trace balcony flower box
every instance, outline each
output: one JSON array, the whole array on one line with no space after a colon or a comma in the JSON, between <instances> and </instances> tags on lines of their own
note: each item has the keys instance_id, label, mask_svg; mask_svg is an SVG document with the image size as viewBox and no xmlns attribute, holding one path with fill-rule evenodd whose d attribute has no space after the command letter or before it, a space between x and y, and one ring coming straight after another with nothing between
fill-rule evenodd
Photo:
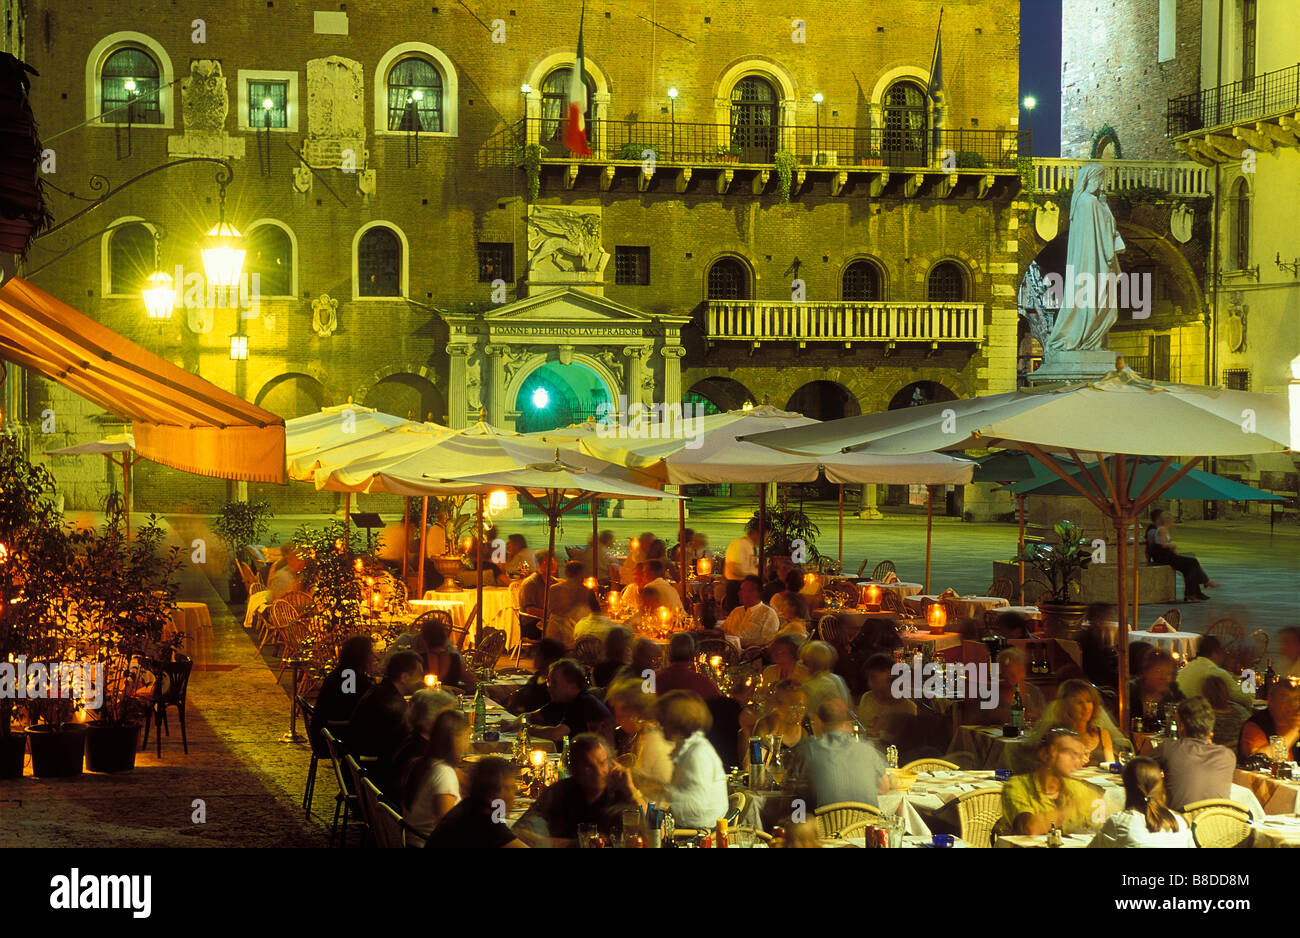
<instances>
[{"instance_id":1,"label":"balcony flower box","mask_svg":"<svg viewBox=\"0 0 1300 938\"><path fill-rule=\"evenodd\" d=\"M860 157L858 160L858 166L877 167L884 167L884 160L880 157Z\"/></svg>"}]
</instances>

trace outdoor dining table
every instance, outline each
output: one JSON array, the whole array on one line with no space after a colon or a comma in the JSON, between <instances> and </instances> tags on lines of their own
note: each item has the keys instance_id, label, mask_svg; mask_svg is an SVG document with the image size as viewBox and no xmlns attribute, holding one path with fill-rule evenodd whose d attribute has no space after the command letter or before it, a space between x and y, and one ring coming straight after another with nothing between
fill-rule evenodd
<instances>
[{"instance_id":1,"label":"outdoor dining table","mask_svg":"<svg viewBox=\"0 0 1300 938\"><path fill-rule=\"evenodd\" d=\"M214 635L210 612L206 604L197 602L177 602L174 607L171 628L164 627L162 638L166 639L178 633L184 633L183 653L192 658L196 658L196 652L202 642L210 645Z\"/></svg>"},{"instance_id":2,"label":"outdoor dining table","mask_svg":"<svg viewBox=\"0 0 1300 938\"><path fill-rule=\"evenodd\" d=\"M1253 833L1252 846L1256 848L1300 848L1300 817L1270 817L1255 821L1252 825Z\"/></svg>"},{"instance_id":3,"label":"outdoor dining table","mask_svg":"<svg viewBox=\"0 0 1300 938\"><path fill-rule=\"evenodd\" d=\"M1241 787L1249 790L1262 806L1262 813L1269 815L1296 815L1300 793L1300 780L1278 779L1261 772L1250 771L1238 768L1234 774L1234 788Z\"/></svg>"},{"instance_id":4,"label":"outdoor dining table","mask_svg":"<svg viewBox=\"0 0 1300 938\"><path fill-rule=\"evenodd\" d=\"M1029 605L1025 606L1010 606L997 608L999 613L1012 613L1017 614L1025 618L1037 621L1042 619L1043 615L1041 611L1037 605Z\"/></svg>"},{"instance_id":5,"label":"outdoor dining table","mask_svg":"<svg viewBox=\"0 0 1300 938\"><path fill-rule=\"evenodd\" d=\"M925 630L920 630L913 632L899 632L900 636L905 644L920 648L928 645L935 652L960 646L963 642L960 633L947 631L936 633Z\"/></svg>"},{"instance_id":6,"label":"outdoor dining table","mask_svg":"<svg viewBox=\"0 0 1300 938\"><path fill-rule=\"evenodd\" d=\"M1164 651L1177 654L1184 661L1190 660L1195 656L1196 644L1202 636L1198 633L1177 631L1164 633L1155 633L1148 631L1129 631L1128 636L1129 643L1147 642Z\"/></svg>"},{"instance_id":7,"label":"outdoor dining table","mask_svg":"<svg viewBox=\"0 0 1300 938\"><path fill-rule=\"evenodd\" d=\"M885 583L874 580L859 580L855 582L865 596L866 587L874 585L879 587L883 591L889 591L895 593L902 599L921 594L925 588L922 583L902 582Z\"/></svg>"},{"instance_id":8,"label":"outdoor dining table","mask_svg":"<svg viewBox=\"0 0 1300 938\"><path fill-rule=\"evenodd\" d=\"M510 586L486 586L482 589L484 610L482 626L500 629L506 633L506 644L508 649L514 649L520 643L520 629L518 612ZM424 599L410 601L411 608L417 608L417 604L434 604L426 608L441 608L451 613L454 627L462 628L471 621L477 601L475 590L465 590L460 592L436 591L426 591Z\"/></svg>"},{"instance_id":9,"label":"outdoor dining table","mask_svg":"<svg viewBox=\"0 0 1300 938\"><path fill-rule=\"evenodd\" d=\"M994 835L994 846L998 848L1048 848L1046 833L1042 835ZM1063 836L1060 846L1064 848L1087 848L1096 834L1089 832Z\"/></svg>"},{"instance_id":10,"label":"outdoor dining table","mask_svg":"<svg viewBox=\"0 0 1300 938\"><path fill-rule=\"evenodd\" d=\"M989 596L960 596L949 599L937 594L918 594L904 599L905 604L918 615L924 616L927 605L934 602L946 602L957 608L964 618L974 618L980 621L987 610L1006 608L1011 604L1006 598Z\"/></svg>"},{"instance_id":11,"label":"outdoor dining table","mask_svg":"<svg viewBox=\"0 0 1300 938\"><path fill-rule=\"evenodd\" d=\"M755 790L748 787L732 788L732 792L739 791L745 795L745 805L738 818L735 826L750 827L756 830L765 831L784 822L789 817L792 805L792 794L781 789L767 790ZM901 799L897 791L878 796L878 805L883 815L902 817L906 834L929 839L932 831L914 805L905 799Z\"/></svg>"}]
</instances>

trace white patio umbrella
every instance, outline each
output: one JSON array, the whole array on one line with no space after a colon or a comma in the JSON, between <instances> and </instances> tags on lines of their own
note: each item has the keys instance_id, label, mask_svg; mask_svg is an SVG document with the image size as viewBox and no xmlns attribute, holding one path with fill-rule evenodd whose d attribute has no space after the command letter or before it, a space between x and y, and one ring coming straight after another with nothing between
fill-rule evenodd
<instances>
[{"instance_id":1,"label":"white patio umbrella","mask_svg":"<svg viewBox=\"0 0 1300 938\"><path fill-rule=\"evenodd\" d=\"M130 539L130 524L132 469L137 462L144 458L136 454L134 438L130 431L117 434L112 434L99 441L90 442L47 451L45 455L104 455L111 464L121 467L123 472L123 494L125 531L128 543Z\"/></svg>"},{"instance_id":2,"label":"white patio umbrella","mask_svg":"<svg viewBox=\"0 0 1300 938\"><path fill-rule=\"evenodd\" d=\"M1127 529L1148 506L1208 456L1243 455L1287 451L1289 443L1289 420L1286 396L1144 380L1126 368L1094 381L1043 387L855 417L750 437L751 441L789 452L822 453L848 452L907 453L1002 446L1027 451L1112 520L1117 543L1117 588L1119 628L1119 719L1124 725L1128 676L1126 571ZM1162 467L1136 496L1131 484L1140 461L1129 456L1164 456ZM1085 471L1080 452L1091 453L1104 469L1099 480ZM1048 451L1068 454L1078 472L1074 473L1047 455ZM1177 471L1166 471L1178 455L1195 452Z\"/></svg>"}]
</instances>

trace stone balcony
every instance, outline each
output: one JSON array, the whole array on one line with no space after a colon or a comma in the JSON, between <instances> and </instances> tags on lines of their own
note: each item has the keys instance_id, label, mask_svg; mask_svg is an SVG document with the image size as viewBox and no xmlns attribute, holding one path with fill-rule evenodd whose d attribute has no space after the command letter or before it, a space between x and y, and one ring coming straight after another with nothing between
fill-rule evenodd
<instances>
[{"instance_id":1,"label":"stone balcony","mask_svg":"<svg viewBox=\"0 0 1300 938\"><path fill-rule=\"evenodd\" d=\"M937 351L941 343L979 345L984 340L984 305L979 303L846 301L832 302L795 302L764 300L707 300L703 306L703 321L708 343L746 342L756 349L764 343L792 342L804 349L809 343L838 344L850 349L854 344L880 343L888 352L900 344L924 344Z\"/></svg>"},{"instance_id":2,"label":"stone balcony","mask_svg":"<svg viewBox=\"0 0 1300 938\"><path fill-rule=\"evenodd\" d=\"M1212 172L1202 164L1192 161L1129 160L1119 159L1087 160L1079 159L1033 158L1033 171L1035 191L1049 194L1072 188L1079 169L1091 162L1099 162L1108 170L1108 191L1113 192L1136 189L1160 190L1172 198L1211 196Z\"/></svg>"},{"instance_id":3,"label":"stone balcony","mask_svg":"<svg viewBox=\"0 0 1300 938\"><path fill-rule=\"evenodd\" d=\"M1300 147L1300 63L1292 66L1170 99L1167 106L1167 136L1173 138L1176 146L1194 160L1206 166L1241 160L1247 150L1270 152L1277 146Z\"/></svg>"}]
</instances>

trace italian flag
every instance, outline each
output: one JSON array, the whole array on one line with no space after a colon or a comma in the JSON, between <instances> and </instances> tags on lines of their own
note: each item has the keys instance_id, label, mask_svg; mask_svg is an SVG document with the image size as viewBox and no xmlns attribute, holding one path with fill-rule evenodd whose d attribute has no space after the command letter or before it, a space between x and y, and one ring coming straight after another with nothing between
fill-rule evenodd
<instances>
[{"instance_id":1,"label":"italian flag","mask_svg":"<svg viewBox=\"0 0 1300 938\"><path fill-rule=\"evenodd\" d=\"M564 146L573 153L580 156L592 156L587 139L584 116L587 104L586 97L587 91L584 79L584 54L582 20L581 17L575 65L571 72L571 79L568 92L568 107L563 138Z\"/></svg>"}]
</instances>

